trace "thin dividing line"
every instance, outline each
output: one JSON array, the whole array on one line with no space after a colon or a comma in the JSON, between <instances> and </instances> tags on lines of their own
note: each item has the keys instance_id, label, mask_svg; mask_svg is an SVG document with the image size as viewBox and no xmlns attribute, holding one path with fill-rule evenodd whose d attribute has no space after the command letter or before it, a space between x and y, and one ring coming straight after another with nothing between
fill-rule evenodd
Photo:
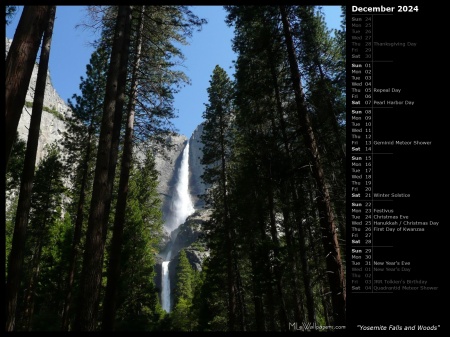
<instances>
[{"instance_id":1,"label":"thin dividing line","mask_svg":"<svg viewBox=\"0 0 450 337\"><path fill-rule=\"evenodd\" d=\"M363 154L368 155L375 154L379 155L377 154L385 154L392 155L395 153L381 153L375 152L377 153L373 152L350 152L353 154ZM374 146L378 146L380 145L376 145Z\"/></svg>"},{"instance_id":2,"label":"thin dividing line","mask_svg":"<svg viewBox=\"0 0 450 337\"><path fill-rule=\"evenodd\" d=\"M363 59L357 59L360 61L352 61L352 63L364 63L373 62L371 63L376 62L394 62L394 60L379 60Z\"/></svg>"},{"instance_id":3,"label":"thin dividing line","mask_svg":"<svg viewBox=\"0 0 450 337\"><path fill-rule=\"evenodd\" d=\"M371 247L378 248L394 248L394 246L355 246L355 248L373 248Z\"/></svg>"},{"instance_id":4,"label":"thin dividing line","mask_svg":"<svg viewBox=\"0 0 450 337\"><path fill-rule=\"evenodd\" d=\"M372 15L370 16L377 15L385 15L387 16L392 15L390 16L394 15L394 13L390 14L392 13L377 13L369 12L372 14L362 13L360 14L352 12L351 15L364 16Z\"/></svg>"},{"instance_id":5,"label":"thin dividing line","mask_svg":"<svg viewBox=\"0 0 450 337\"><path fill-rule=\"evenodd\" d=\"M395 292L391 291L378 291L374 290L370 291L356 291L352 290L352 294L376 294L374 293L379 294L392 294Z\"/></svg>"},{"instance_id":6,"label":"thin dividing line","mask_svg":"<svg viewBox=\"0 0 450 337\"><path fill-rule=\"evenodd\" d=\"M354 198L351 200L358 201L395 201L392 199L362 199Z\"/></svg>"}]
</instances>

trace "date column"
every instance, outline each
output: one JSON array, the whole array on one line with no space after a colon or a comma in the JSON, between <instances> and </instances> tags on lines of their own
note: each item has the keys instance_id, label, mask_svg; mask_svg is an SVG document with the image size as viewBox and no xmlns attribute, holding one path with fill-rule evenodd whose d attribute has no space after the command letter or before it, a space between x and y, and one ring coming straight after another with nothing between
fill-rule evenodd
<instances>
[{"instance_id":1,"label":"date column","mask_svg":"<svg viewBox=\"0 0 450 337\"><path fill-rule=\"evenodd\" d=\"M351 253L350 257L351 287L352 292L372 292L373 271L372 267L373 257L372 220L373 203L372 196L372 166L373 162L372 141L372 119L373 115L372 104L372 82L373 78L372 69L372 24L373 16L353 14L350 23L350 60L351 64L349 77L350 99L350 114L348 124L350 131L350 149L351 155L350 170L351 174L348 189L350 190L351 202L350 214L351 224L350 230L351 236Z\"/></svg>"}]
</instances>

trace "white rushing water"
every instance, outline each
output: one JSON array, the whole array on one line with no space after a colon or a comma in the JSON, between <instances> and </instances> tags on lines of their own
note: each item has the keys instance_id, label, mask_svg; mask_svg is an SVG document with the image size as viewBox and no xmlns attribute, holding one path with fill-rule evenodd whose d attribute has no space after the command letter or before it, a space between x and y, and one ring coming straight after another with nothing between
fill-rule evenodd
<instances>
[{"instance_id":1,"label":"white rushing water","mask_svg":"<svg viewBox=\"0 0 450 337\"><path fill-rule=\"evenodd\" d=\"M170 250L165 260L162 264L162 288L161 303L162 307L166 312L170 312L170 286L169 269L168 269L170 261L171 254Z\"/></svg>"},{"instance_id":2,"label":"white rushing water","mask_svg":"<svg viewBox=\"0 0 450 337\"><path fill-rule=\"evenodd\" d=\"M185 222L186 218L195 211L193 205L189 192L189 141L188 141L183 151L180 166L177 172L177 180L174 191L173 198L170 208L170 212L166 219L165 224L166 229L169 233L175 229L181 224Z\"/></svg>"},{"instance_id":3,"label":"white rushing water","mask_svg":"<svg viewBox=\"0 0 450 337\"><path fill-rule=\"evenodd\" d=\"M180 166L177 172L177 180L173 196L173 200L170 209L170 213L165 222L165 228L169 233L185 222L186 218L195 211L189 192L189 141L188 141L183 151ZM170 291L169 265L171 257L171 251L170 249L162 265L162 285L161 304L163 309L167 312L171 312L170 303L171 296Z\"/></svg>"}]
</instances>

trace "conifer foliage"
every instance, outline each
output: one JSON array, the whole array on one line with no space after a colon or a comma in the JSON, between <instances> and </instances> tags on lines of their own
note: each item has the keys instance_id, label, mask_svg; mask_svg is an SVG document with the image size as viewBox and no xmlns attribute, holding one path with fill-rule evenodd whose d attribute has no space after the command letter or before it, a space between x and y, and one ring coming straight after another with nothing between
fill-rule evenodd
<instances>
[{"instance_id":1,"label":"conifer foliage","mask_svg":"<svg viewBox=\"0 0 450 337\"><path fill-rule=\"evenodd\" d=\"M79 86L81 92L69 101L73 116L64 118L68 129L61 144L49 146L42 161L35 164L44 90L37 88L28 142L18 139L16 129L32 67L36 57L40 39L44 38L41 60L46 62L56 6L25 6L22 16L34 22L31 28L21 23L7 59L6 121L8 126L6 179L7 331L290 331L293 324L346 325L345 250L345 20L335 34L327 29L321 7L301 5L250 6L244 5L225 6L227 24L234 29L232 48L236 55L234 74L230 74L218 64L212 70L203 115L203 132L201 139L205 207L210 215L203 223L201 241L181 250L172 261L175 272L172 312L166 313L161 307L156 265L163 240L163 223L155 156L166 149L166 136L174 134L172 120L176 115L173 105L175 94L190 80L180 69L184 56L180 47L207 21L196 16L186 5L90 6L90 10L100 14L98 24L102 32ZM200 268L192 261L194 252L201 248L207 257ZM28 44L27 55L17 55L22 44ZM15 12L15 6L7 6L7 20ZM43 61L39 71L47 73ZM14 67L24 70L14 75Z\"/></svg>"}]
</instances>

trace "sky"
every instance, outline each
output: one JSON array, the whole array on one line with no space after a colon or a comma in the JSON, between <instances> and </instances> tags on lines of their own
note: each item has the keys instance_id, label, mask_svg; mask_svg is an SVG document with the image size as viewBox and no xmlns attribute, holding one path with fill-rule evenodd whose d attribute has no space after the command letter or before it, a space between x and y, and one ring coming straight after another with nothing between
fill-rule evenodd
<instances>
[{"instance_id":1,"label":"sky","mask_svg":"<svg viewBox=\"0 0 450 337\"><path fill-rule=\"evenodd\" d=\"M173 120L173 124L180 134L190 137L196 128L202 121L202 114L204 110L204 105L208 100L207 90L212 72L216 64L226 70L231 79L234 73L233 61L237 57L231 48L231 42L234 32L232 27L228 27L225 22L226 12L222 6L191 6L192 12L201 18L207 19L208 24L204 25L200 32L194 31L192 38L188 39L189 45L181 48L186 59L183 65L184 71L191 81L191 85L185 86L174 98L174 107L179 117ZM65 102L75 94L80 94L79 87L81 76L85 77L86 66L94 49L90 44L99 36L94 31L76 26L84 22L87 15L84 6L57 6L55 23L51 49L49 69L53 86ZM323 6L327 24L329 28L340 28L341 11L339 6ZM22 10L21 6L11 24L6 27L6 37L12 39Z\"/></svg>"}]
</instances>

